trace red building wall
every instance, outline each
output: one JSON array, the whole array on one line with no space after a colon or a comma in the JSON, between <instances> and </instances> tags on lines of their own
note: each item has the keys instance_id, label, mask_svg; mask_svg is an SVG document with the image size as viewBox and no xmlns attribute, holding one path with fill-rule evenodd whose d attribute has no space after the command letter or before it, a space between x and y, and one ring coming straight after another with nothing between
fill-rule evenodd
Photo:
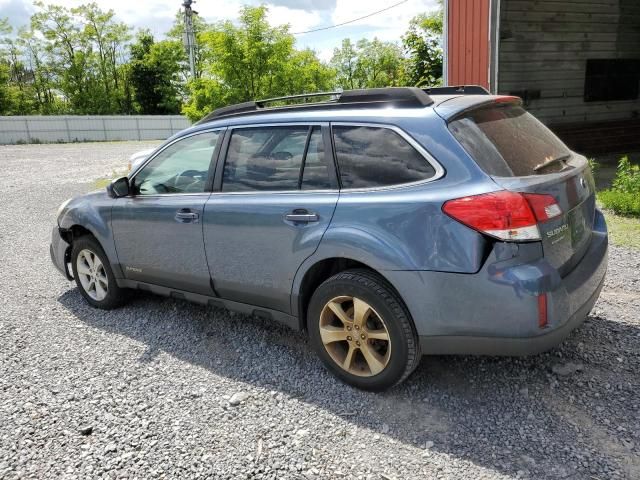
<instances>
[{"instance_id":1,"label":"red building wall","mask_svg":"<svg viewBox=\"0 0 640 480\"><path fill-rule=\"evenodd\" d=\"M489 34L490 12L490 0L447 0L447 79L449 85L481 85L489 90L489 76L490 49Z\"/></svg>"}]
</instances>

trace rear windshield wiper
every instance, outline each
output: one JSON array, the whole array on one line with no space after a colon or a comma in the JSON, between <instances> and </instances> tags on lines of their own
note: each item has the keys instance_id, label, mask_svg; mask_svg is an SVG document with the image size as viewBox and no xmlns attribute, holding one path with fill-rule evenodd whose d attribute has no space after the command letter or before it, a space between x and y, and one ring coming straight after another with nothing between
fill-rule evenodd
<instances>
[{"instance_id":1,"label":"rear windshield wiper","mask_svg":"<svg viewBox=\"0 0 640 480\"><path fill-rule=\"evenodd\" d=\"M555 163L561 162L565 162L567 160L571 158L571 154L567 154L555 158L546 162L542 163L538 165L533 168L533 171L538 171L546 167Z\"/></svg>"}]
</instances>

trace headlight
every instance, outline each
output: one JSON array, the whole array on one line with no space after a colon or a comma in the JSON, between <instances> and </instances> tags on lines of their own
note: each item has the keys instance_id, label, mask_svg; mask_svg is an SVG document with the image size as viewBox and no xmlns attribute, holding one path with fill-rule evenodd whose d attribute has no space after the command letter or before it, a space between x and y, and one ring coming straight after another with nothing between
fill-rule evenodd
<instances>
[{"instance_id":1,"label":"headlight","mask_svg":"<svg viewBox=\"0 0 640 480\"><path fill-rule=\"evenodd\" d=\"M57 219L59 217L65 208L72 199L73 198L69 198L61 204L58 208L56 215Z\"/></svg>"}]
</instances>

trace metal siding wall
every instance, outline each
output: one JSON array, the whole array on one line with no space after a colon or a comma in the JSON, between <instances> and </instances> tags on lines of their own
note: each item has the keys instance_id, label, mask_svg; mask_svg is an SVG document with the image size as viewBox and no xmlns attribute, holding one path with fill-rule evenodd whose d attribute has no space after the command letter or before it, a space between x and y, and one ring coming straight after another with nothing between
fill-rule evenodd
<instances>
[{"instance_id":1,"label":"metal siding wall","mask_svg":"<svg viewBox=\"0 0 640 480\"><path fill-rule=\"evenodd\" d=\"M575 0L568 2L561 0L501 0L501 10L498 88L499 93L521 93L526 91L539 93L540 99L532 99L527 102L527 108L545 123L556 124L562 123L595 122L636 118L640 110L640 99L626 101L584 102L584 93L586 62L587 58L640 58L640 0Z\"/></svg>"},{"instance_id":2,"label":"metal siding wall","mask_svg":"<svg viewBox=\"0 0 640 480\"><path fill-rule=\"evenodd\" d=\"M447 27L448 43L448 81L449 85L474 84L489 88L489 22L490 0L448 0L448 23Z\"/></svg>"},{"instance_id":3,"label":"metal siding wall","mask_svg":"<svg viewBox=\"0 0 640 480\"><path fill-rule=\"evenodd\" d=\"M0 116L0 144L28 143L39 142L45 143L60 142L147 140L158 140L167 138L191 125L188 119L179 115L169 116L141 116Z\"/></svg>"}]
</instances>

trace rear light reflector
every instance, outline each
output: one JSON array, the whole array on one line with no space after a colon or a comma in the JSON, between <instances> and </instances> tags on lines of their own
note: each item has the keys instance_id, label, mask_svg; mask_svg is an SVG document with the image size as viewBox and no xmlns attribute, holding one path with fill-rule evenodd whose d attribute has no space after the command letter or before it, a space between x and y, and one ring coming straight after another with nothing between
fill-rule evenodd
<instances>
[{"instance_id":1,"label":"rear light reflector","mask_svg":"<svg viewBox=\"0 0 640 480\"><path fill-rule=\"evenodd\" d=\"M544 328L548 325L547 310L547 297L546 293L541 293L543 294L538 295L537 299L538 303L538 324L539 328Z\"/></svg>"},{"instance_id":2,"label":"rear light reflector","mask_svg":"<svg viewBox=\"0 0 640 480\"><path fill-rule=\"evenodd\" d=\"M528 202L522 194L508 191L499 191L490 193L459 198L445 202L442 208L445 213L454 219L476 230L501 240L514 241L540 240L540 235L536 218Z\"/></svg>"},{"instance_id":3,"label":"rear light reflector","mask_svg":"<svg viewBox=\"0 0 640 480\"><path fill-rule=\"evenodd\" d=\"M442 208L445 213L454 219L480 232L505 241L528 241L541 239L538 224L559 216L562 212L554 197L550 195L522 193L503 190L496 192L459 198L445 202Z\"/></svg>"}]
</instances>

